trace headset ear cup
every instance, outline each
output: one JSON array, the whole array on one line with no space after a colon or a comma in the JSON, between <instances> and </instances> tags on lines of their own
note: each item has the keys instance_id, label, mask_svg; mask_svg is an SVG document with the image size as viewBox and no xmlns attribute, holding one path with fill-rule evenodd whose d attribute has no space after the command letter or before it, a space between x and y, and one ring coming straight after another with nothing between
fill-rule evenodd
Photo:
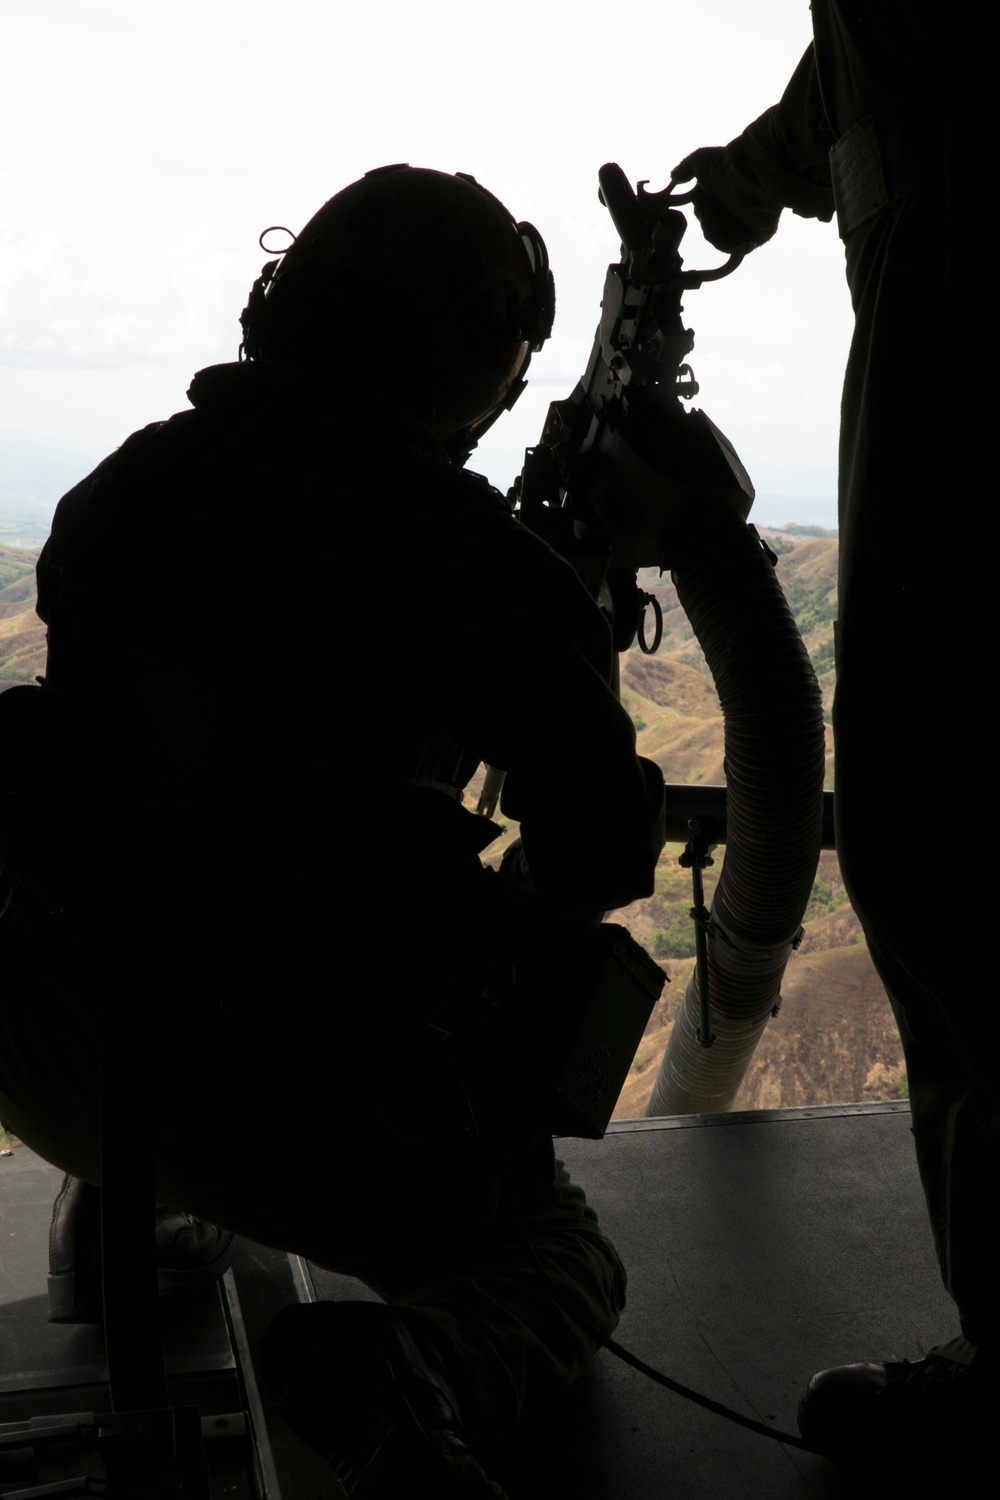
<instances>
[{"instance_id":1,"label":"headset ear cup","mask_svg":"<svg viewBox=\"0 0 1000 1500\"><path fill-rule=\"evenodd\" d=\"M533 304L531 326L524 329L534 353L540 352L545 341L551 336L555 312L555 285L544 241L536 228L530 222L520 221L515 226L526 251L531 268L533 289Z\"/></svg>"},{"instance_id":2,"label":"headset ear cup","mask_svg":"<svg viewBox=\"0 0 1000 1500\"><path fill-rule=\"evenodd\" d=\"M546 276L538 343L535 347L535 352L539 352L543 344L551 335L554 322L556 298L554 278L552 271L548 268Z\"/></svg>"}]
</instances>

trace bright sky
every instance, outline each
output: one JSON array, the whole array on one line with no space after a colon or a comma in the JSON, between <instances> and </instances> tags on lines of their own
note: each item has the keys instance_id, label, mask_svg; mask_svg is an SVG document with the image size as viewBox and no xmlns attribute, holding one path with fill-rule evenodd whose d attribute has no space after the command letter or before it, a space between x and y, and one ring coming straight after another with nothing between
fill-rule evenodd
<instances>
[{"instance_id":1,"label":"bright sky","mask_svg":"<svg viewBox=\"0 0 1000 1500\"><path fill-rule=\"evenodd\" d=\"M602 0L409 0L170 0L0 0L0 136L6 144L0 187L0 438L33 440L100 457L135 428L185 407L184 391L196 368L236 357L239 311L265 257L256 245L260 229L277 222L297 230L327 197L371 167L394 161L472 172L519 217L535 222L548 244L559 296L554 338L531 369L531 387L470 463L505 489L541 428L547 402L567 395L583 370L597 320L606 263L618 256L617 236L597 197L597 169L616 159L630 178L663 187L673 164L698 145L723 144L777 98L811 36L807 0ZM726 281L687 295L684 312L698 339L692 358L704 408L751 464L835 466L839 389L852 322L836 228L784 216L778 237ZM719 263L694 227L682 247L688 265ZM345 402L364 403L372 393L353 389L345 356Z\"/></svg>"}]
</instances>

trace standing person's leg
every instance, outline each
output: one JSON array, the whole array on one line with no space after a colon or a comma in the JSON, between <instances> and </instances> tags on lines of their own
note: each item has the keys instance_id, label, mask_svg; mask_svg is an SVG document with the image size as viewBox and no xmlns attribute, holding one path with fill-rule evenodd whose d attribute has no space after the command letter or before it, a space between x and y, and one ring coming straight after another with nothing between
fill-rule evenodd
<instances>
[{"instance_id":1,"label":"standing person's leg","mask_svg":"<svg viewBox=\"0 0 1000 1500\"><path fill-rule=\"evenodd\" d=\"M848 242L848 264L858 324L845 381L842 442L842 523L835 732L837 841L845 883L897 1015L907 1061L916 1146L943 1273L965 1319L997 1325L997 1288L983 1241L1000 1248L1000 1018L983 985L982 927L976 920L975 852L981 836L970 815L986 807L985 786L991 735L985 717L991 650L981 628L988 566L976 529L975 498L983 481L978 443L987 431L986 393L972 391L961 401L929 402L926 378L926 327L918 311L931 305L949 309L954 358L973 340L971 310L942 272L943 256L928 257L928 200L916 195L891 209Z\"/></svg>"},{"instance_id":2,"label":"standing person's leg","mask_svg":"<svg viewBox=\"0 0 1000 1500\"><path fill-rule=\"evenodd\" d=\"M984 553L975 534L964 537L954 524L980 483L975 442L985 415L969 405L931 400L927 384L927 331L921 308L956 306L955 292L928 257L928 203L915 196L892 207L848 242L848 269L858 322L845 382L841 451L841 552L835 728L837 843L845 883L896 1014L907 1062L915 1146L942 1271L968 1336L994 1344L998 1334L997 1259L1000 1252L1000 1069L996 1009L983 990L978 930L963 900L963 873L975 845L960 787L963 775L983 773L988 743L983 698L954 686L974 684L987 656L975 609L986 587ZM815 1378L803 1407L803 1433L818 1444L864 1455L897 1437L917 1447L940 1445L961 1411L979 1410L975 1399L953 1404L975 1351L962 1343L918 1364L845 1366Z\"/></svg>"}]
</instances>

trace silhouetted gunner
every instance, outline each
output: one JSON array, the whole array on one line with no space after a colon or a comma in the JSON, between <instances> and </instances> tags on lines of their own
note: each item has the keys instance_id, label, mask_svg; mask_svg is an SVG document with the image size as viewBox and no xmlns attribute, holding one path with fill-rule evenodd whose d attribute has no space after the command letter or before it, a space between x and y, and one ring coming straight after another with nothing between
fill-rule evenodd
<instances>
[{"instance_id":1,"label":"silhouetted gunner","mask_svg":"<svg viewBox=\"0 0 1000 1500\"><path fill-rule=\"evenodd\" d=\"M995 671L980 609L995 590L994 550L979 545L974 504L991 468L994 418L982 352L995 340L995 271L985 257L993 241L991 80L985 77L984 7L967 0L942 10L893 0L812 0L813 41L781 100L725 147L699 149L673 170L675 180L698 179L693 203L707 235L720 249L754 248L774 234L781 210L838 221L857 322L843 394L840 460L840 561L835 730L837 845L847 888L894 1009L904 1048L917 1154L942 1273L959 1313L962 1333L920 1360L838 1366L814 1377L799 1414L804 1437L827 1452L862 1463L943 1460L947 1474L973 1441L990 1445L1000 1371L1000 1027L976 910L931 917L928 902L944 913L968 838L951 781L988 776L985 679ZM943 382L935 375L941 361L958 375Z\"/></svg>"},{"instance_id":2,"label":"silhouetted gunner","mask_svg":"<svg viewBox=\"0 0 1000 1500\"><path fill-rule=\"evenodd\" d=\"M462 466L477 437L518 394L529 359L549 334L555 298L542 240L471 179L396 166L373 173L333 197L255 285L243 317L245 361L199 371L188 393L194 409L138 432L61 501L39 568L39 611L49 626L49 659L31 755L7 758L5 860L13 895L1 927L5 998L0 1029L0 1115L39 1153L71 1174L55 1212L53 1297L57 1316L93 1316L83 1266L97 1254L87 1223L99 1179L96 1014L109 971L151 1010L159 1057L157 1173L161 1256L168 1286L220 1274L236 1232L357 1275L389 1302L288 1308L271 1330L264 1353L293 1427L352 1473L359 1495L421 1490L420 1475L463 1493L499 1494L470 1455L578 1375L624 1303L625 1272L580 1192L555 1165L527 1019L510 1021L510 932L522 922L577 932L604 911L649 892L662 839L662 777L636 755L632 725L610 689L611 635L572 569L515 521L505 500ZM521 821L522 840L496 875L478 857L498 830L462 807L459 792L480 760L508 770L503 810ZM536 1274L536 1255L564 1301Z\"/></svg>"}]
</instances>

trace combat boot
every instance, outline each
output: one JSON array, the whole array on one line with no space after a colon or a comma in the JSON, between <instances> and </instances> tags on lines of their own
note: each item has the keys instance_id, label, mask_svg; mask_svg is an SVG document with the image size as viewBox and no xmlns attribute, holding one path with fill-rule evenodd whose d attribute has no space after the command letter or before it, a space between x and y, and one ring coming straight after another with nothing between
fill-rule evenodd
<instances>
[{"instance_id":1,"label":"combat boot","mask_svg":"<svg viewBox=\"0 0 1000 1500\"><path fill-rule=\"evenodd\" d=\"M465 1443L459 1399L442 1359L421 1335L420 1318L377 1303L327 1302L283 1308L264 1334L261 1353L263 1379L277 1401L278 1410L296 1435L325 1458L346 1500L397 1500L400 1495L429 1494L437 1500L506 1500L503 1490L488 1477Z\"/></svg>"},{"instance_id":2,"label":"combat boot","mask_svg":"<svg viewBox=\"0 0 1000 1500\"><path fill-rule=\"evenodd\" d=\"M800 1405L798 1421L802 1437L813 1449L843 1463L867 1468L887 1465L927 1471L941 1464L949 1466L994 1441L992 1423L1000 1387L996 1364L961 1336L931 1350L923 1359L854 1364L827 1369L814 1376Z\"/></svg>"},{"instance_id":3,"label":"combat boot","mask_svg":"<svg viewBox=\"0 0 1000 1500\"><path fill-rule=\"evenodd\" d=\"M53 1206L49 1237L48 1321L60 1324L100 1323L103 1318L100 1236L100 1188L67 1174ZM155 1216L156 1255L160 1296L201 1288L219 1279L231 1265L236 1245L235 1235L181 1211L157 1204Z\"/></svg>"}]
</instances>

